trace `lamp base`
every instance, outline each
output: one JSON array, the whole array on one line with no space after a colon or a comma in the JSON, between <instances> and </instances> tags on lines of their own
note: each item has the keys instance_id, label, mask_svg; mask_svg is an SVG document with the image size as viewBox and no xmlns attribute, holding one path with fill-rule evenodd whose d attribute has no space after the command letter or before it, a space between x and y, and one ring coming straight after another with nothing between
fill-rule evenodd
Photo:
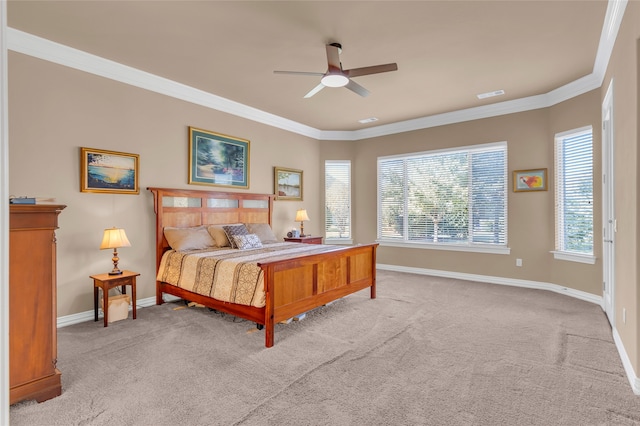
<instances>
[{"instance_id":1,"label":"lamp base","mask_svg":"<svg viewBox=\"0 0 640 426\"><path fill-rule=\"evenodd\" d=\"M109 272L109 275L121 275L123 272L118 268L119 256L118 258L117 248L114 248L113 256L112 260L113 264L113 268L111 272Z\"/></svg>"}]
</instances>

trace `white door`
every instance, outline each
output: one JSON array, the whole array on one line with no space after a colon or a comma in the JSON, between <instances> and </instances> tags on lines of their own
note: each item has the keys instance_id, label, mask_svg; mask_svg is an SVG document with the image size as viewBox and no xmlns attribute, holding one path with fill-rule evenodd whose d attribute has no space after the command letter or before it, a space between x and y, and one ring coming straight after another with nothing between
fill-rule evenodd
<instances>
[{"instance_id":1,"label":"white door","mask_svg":"<svg viewBox=\"0 0 640 426\"><path fill-rule=\"evenodd\" d=\"M602 107L602 188L603 198L602 207L603 231L603 307L611 325L615 328L615 307L614 302L615 286L614 257L616 224L614 210L614 160L613 109L613 81L612 81L605 96Z\"/></svg>"}]
</instances>

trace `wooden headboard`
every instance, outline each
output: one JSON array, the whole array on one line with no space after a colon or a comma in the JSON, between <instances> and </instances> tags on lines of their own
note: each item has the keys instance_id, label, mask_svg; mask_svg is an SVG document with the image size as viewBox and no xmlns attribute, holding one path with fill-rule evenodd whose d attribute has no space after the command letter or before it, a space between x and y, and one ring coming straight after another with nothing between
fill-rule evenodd
<instances>
[{"instance_id":1,"label":"wooden headboard","mask_svg":"<svg viewBox=\"0 0 640 426\"><path fill-rule=\"evenodd\" d=\"M182 189L173 189L149 187L148 190L152 192L154 199L154 211L156 215L156 271L159 266L162 255L169 247L163 232L164 227L189 227L214 224L249 223L267 223L271 225L275 194L260 194Z\"/></svg>"}]
</instances>

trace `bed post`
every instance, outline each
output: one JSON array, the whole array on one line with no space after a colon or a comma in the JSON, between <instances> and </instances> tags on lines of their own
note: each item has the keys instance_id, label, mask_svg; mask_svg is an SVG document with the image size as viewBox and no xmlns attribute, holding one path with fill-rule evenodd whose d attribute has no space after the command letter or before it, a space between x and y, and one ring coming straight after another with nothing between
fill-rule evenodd
<instances>
[{"instance_id":1,"label":"bed post","mask_svg":"<svg viewBox=\"0 0 640 426\"><path fill-rule=\"evenodd\" d=\"M373 245L372 248L372 266L371 277L372 281L370 291L370 298L375 300L376 296L376 253L377 245Z\"/></svg>"},{"instance_id":2,"label":"bed post","mask_svg":"<svg viewBox=\"0 0 640 426\"><path fill-rule=\"evenodd\" d=\"M268 349L274 345L274 297L273 293L274 271L273 266L268 266L265 271L263 267L264 275L264 285L266 302L265 303L265 320L264 318L265 326L265 345Z\"/></svg>"},{"instance_id":3,"label":"bed post","mask_svg":"<svg viewBox=\"0 0 640 426\"><path fill-rule=\"evenodd\" d=\"M154 203L154 211L156 215L156 273L158 272L163 252L161 245L163 234L163 229L162 222L163 218L162 211L162 199L163 195L160 189L148 187L148 190L152 192ZM161 283L156 280L156 305L160 305L164 303L161 289L160 291Z\"/></svg>"}]
</instances>

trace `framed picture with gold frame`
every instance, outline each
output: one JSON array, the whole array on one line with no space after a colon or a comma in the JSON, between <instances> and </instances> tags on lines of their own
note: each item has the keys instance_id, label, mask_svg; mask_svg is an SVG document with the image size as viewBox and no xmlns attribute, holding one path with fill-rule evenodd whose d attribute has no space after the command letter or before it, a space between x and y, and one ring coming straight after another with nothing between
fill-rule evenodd
<instances>
[{"instance_id":1,"label":"framed picture with gold frame","mask_svg":"<svg viewBox=\"0 0 640 426\"><path fill-rule=\"evenodd\" d=\"M80 172L81 176L81 192L107 193L126 194L139 194L139 154L134 154L81 147L81 168Z\"/></svg>"},{"instance_id":2,"label":"framed picture with gold frame","mask_svg":"<svg viewBox=\"0 0 640 426\"><path fill-rule=\"evenodd\" d=\"M249 188L250 142L249 140L239 138L192 127L189 127L189 184L194 184L240 188Z\"/></svg>"},{"instance_id":3,"label":"framed picture with gold frame","mask_svg":"<svg viewBox=\"0 0 640 426\"><path fill-rule=\"evenodd\" d=\"M519 170L513 171L513 188L514 192L546 191L548 186L547 179L547 169L545 168L537 169Z\"/></svg>"},{"instance_id":4,"label":"framed picture with gold frame","mask_svg":"<svg viewBox=\"0 0 640 426\"><path fill-rule=\"evenodd\" d=\"M301 170L279 167L274 167L274 191L276 195L276 200L280 200L303 201L303 171Z\"/></svg>"}]
</instances>

